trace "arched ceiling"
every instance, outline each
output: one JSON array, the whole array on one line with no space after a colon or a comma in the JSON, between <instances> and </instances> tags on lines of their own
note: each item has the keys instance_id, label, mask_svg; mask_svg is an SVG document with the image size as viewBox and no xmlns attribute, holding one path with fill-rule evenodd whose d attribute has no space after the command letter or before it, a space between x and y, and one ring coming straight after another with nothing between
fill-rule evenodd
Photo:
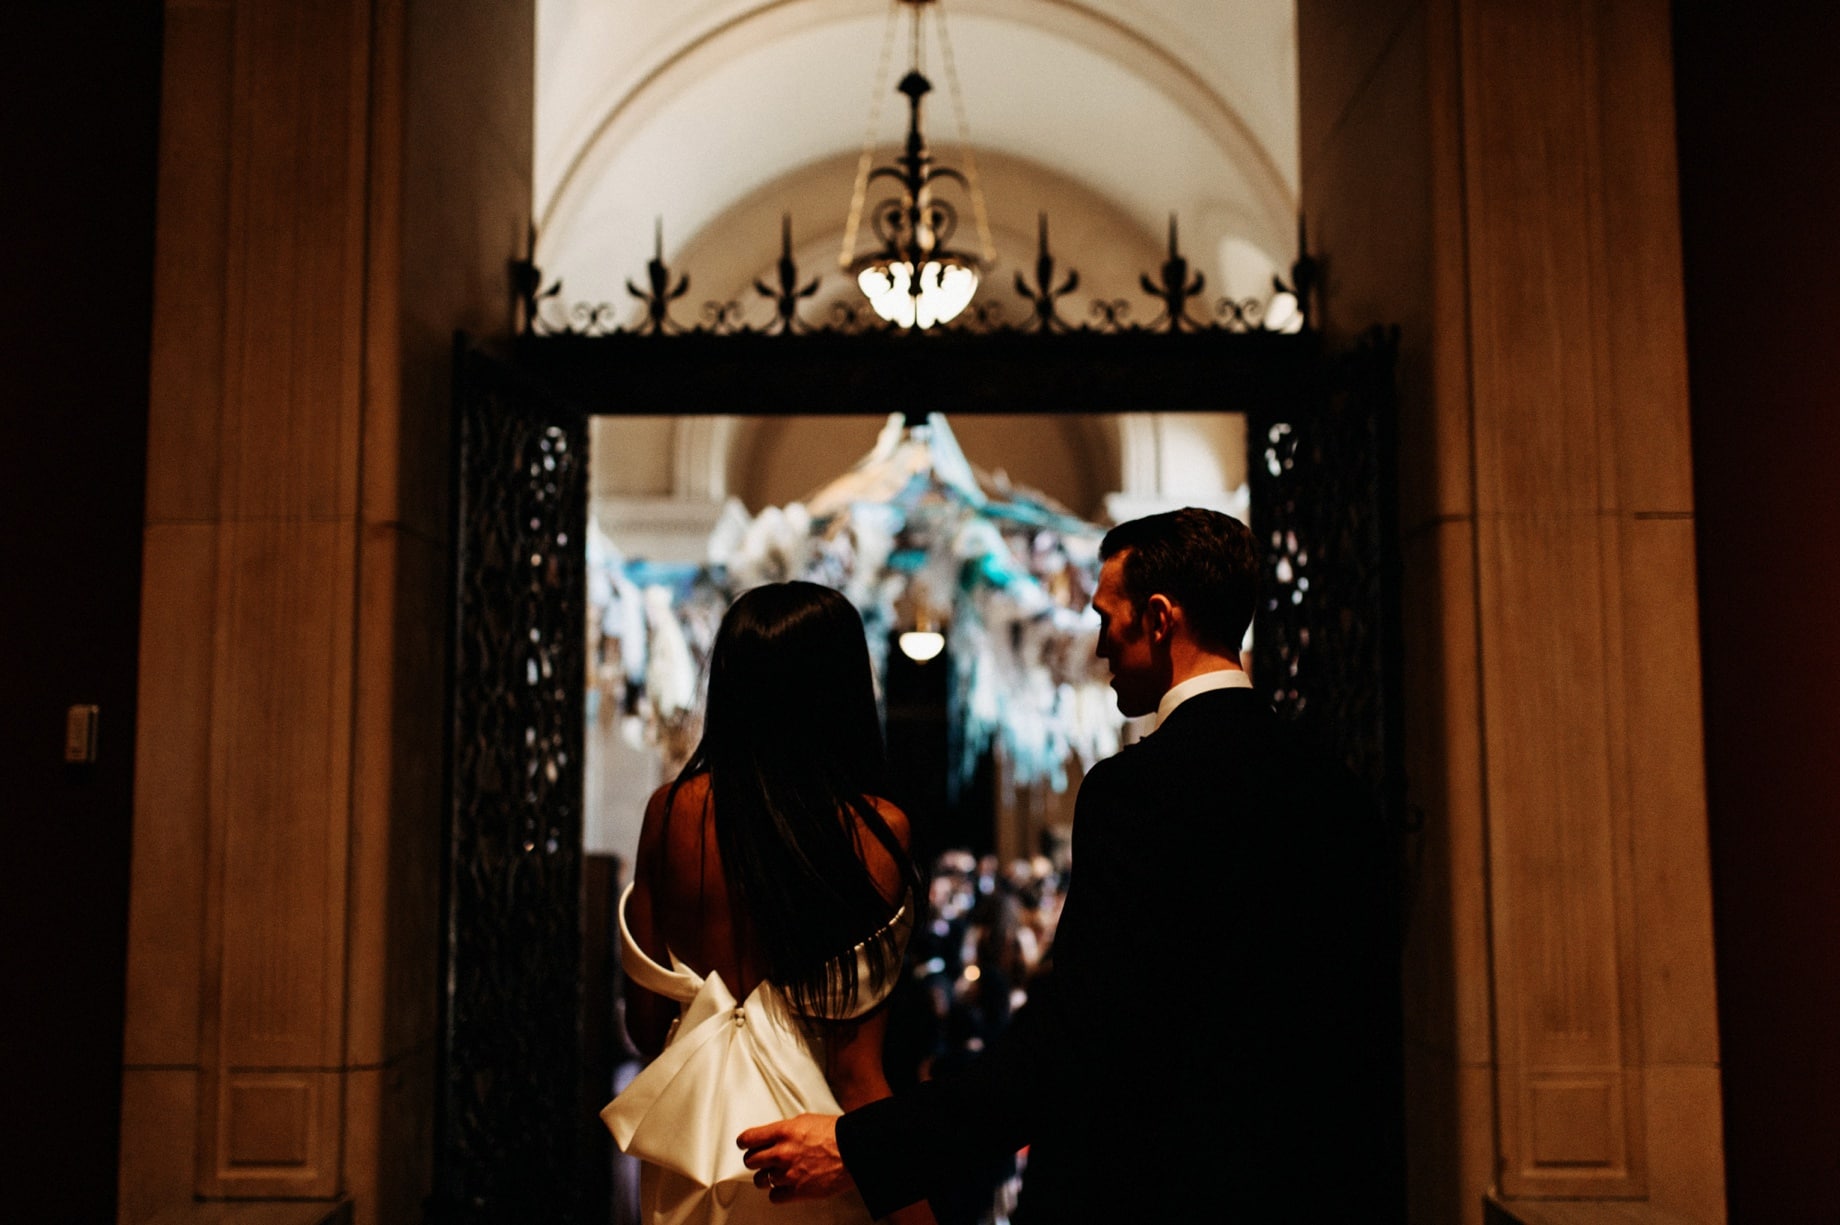
<instances>
[{"instance_id":1,"label":"arched ceiling","mask_svg":"<svg viewBox=\"0 0 1840 1225\"><path fill-rule=\"evenodd\" d=\"M788 193L807 274L833 269L888 23L883 0L539 0L536 197L540 265L565 279L567 297L620 301L651 253L654 219L663 218L666 254L741 261L730 267L695 266L704 287L747 285L777 254L776 189ZM1297 192L1295 26L1291 0L944 0L953 56L1005 266L1025 269L1033 263L1033 210L1048 209L1062 261L1080 264L1092 294L1123 295L1131 286L1101 283L1073 240L1107 241L1136 258L1160 248L1170 212L1181 215L1184 252L1210 275L1210 291L1255 292L1261 254L1277 267L1291 257ZM905 13L894 34L878 129L878 162L887 160L904 125L905 103L891 92L908 56ZM934 47L925 64L938 89L928 103L927 130L942 161L962 165L944 67ZM735 238L738 227L763 230L759 238Z\"/></svg>"}]
</instances>

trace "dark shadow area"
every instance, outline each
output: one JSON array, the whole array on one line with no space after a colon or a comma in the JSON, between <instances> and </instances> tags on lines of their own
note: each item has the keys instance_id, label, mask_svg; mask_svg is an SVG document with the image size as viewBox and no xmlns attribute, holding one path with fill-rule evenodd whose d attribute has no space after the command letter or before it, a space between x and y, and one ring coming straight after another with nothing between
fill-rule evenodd
<instances>
[{"instance_id":1,"label":"dark shadow area","mask_svg":"<svg viewBox=\"0 0 1840 1225\"><path fill-rule=\"evenodd\" d=\"M1729 1210L1732 1221L1829 1221L1836 1214L1835 1153L1840 1147L1840 1049L1833 1034L1840 1011L1840 809L1828 757L1840 738L1840 642L1831 631L1840 603L1840 495L1840 376L1833 356L1840 327L1840 179L1840 95L1831 78L1840 18L1831 7L1694 2L1674 6L1678 133L1693 442L1706 751Z\"/></svg>"},{"instance_id":2,"label":"dark shadow area","mask_svg":"<svg viewBox=\"0 0 1840 1225\"><path fill-rule=\"evenodd\" d=\"M27 1173L7 1189L9 1220L113 1221L116 1211L148 394L162 18L158 3L37 5L8 13L0 101L8 285L0 325L7 400L0 414L0 510L6 592L0 612L9 646L0 706L0 766L13 845L1 877L13 1035L4 1091L10 1114L26 1123L9 1144L9 1167ZM66 709L77 704L101 707L95 762L67 765L63 756Z\"/></svg>"}]
</instances>

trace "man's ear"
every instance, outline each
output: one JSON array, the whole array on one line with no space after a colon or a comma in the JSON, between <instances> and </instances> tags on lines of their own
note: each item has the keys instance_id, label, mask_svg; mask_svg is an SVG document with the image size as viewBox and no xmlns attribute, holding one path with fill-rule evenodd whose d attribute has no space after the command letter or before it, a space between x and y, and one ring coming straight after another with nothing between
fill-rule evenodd
<instances>
[{"instance_id":1,"label":"man's ear","mask_svg":"<svg viewBox=\"0 0 1840 1225\"><path fill-rule=\"evenodd\" d=\"M1177 613L1172 601L1167 596L1160 594L1152 594L1146 604L1144 623L1152 641L1159 642L1167 639L1174 630Z\"/></svg>"}]
</instances>

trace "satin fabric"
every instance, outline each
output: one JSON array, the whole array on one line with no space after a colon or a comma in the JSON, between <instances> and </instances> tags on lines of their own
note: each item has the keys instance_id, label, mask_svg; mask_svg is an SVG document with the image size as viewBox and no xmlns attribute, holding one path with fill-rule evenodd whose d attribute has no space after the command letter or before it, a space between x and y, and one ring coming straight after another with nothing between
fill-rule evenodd
<instances>
[{"instance_id":1,"label":"satin fabric","mask_svg":"<svg viewBox=\"0 0 1840 1225\"><path fill-rule=\"evenodd\" d=\"M855 1192L824 1200L774 1207L744 1164L734 1138L746 1128L803 1113L840 1114L841 1109L825 1080L823 1055L800 1030L781 993L765 980L739 1003L718 972L703 977L672 953L670 969L651 960L633 939L625 915L630 883L620 897L618 916L626 974L640 986L678 1002L681 1010L662 1052L600 1114L622 1152L641 1158L641 1205L648 1225L770 1222L779 1225L861 1225L872 1218ZM912 922L912 905L904 905L884 931L847 954L858 958L858 997L840 1020L862 1015L882 1001L893 978L879 994L870 992L869 964L874 946L892 935L898 956Z\"/></svg>"}]
</instances>

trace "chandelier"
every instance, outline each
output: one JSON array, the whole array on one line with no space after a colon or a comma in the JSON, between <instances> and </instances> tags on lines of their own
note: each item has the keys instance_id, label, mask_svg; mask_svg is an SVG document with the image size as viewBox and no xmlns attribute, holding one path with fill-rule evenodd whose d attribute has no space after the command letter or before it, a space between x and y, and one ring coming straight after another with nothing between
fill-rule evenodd
<instances>
[{"instance_id":1,"label":"chandelier","mask_svg":"<svg viewBox=\"0 0 1840 1225\"><path fill-rule=\"evenodd\" d=\"M882 81L877 81L869 126L855 181L839 264L855 278L879 318L901 327L922 329L951 321L968 306L978 287L980 268L996 258L967 132L940 0L897 0L890 13L890 36L900 4L912 9L910 67L895 89L908 99L909 122L903 151L889 164L871 168ZM934 86L923 71L924 32L921 19L930 6L937 14L935 26L956 115L968 174L935 162L922 127L923 101ZM950 246L959 222L958 210L937 190L948 181L968 195L980 237L980 252L976 257ZM855 249L869 184L889 179L899 191L875 204L868 217L880 247L858 258Z\"/></svg>"},{"instance_id":2,"label":"chandelier","mask_svg":"<svg viewBox=\"0 0 1840 1225\"><path fill-rule=\"evenodd\" d=\"M1268 297L1207 297L1207 277L1181 252L1175 215L1170 214L1167 255L1156 272L1139 275L1138 285L1154 304L1155 315L1139 316L1124 296L1093 296L1085 318L1069 317L1066 306L1083 283L1075 268L1061 269L1049 248L1047 216L1041 215L1032 284L1023 269L1015 272L1014 289L1027 311L1014 323L1006 319L1002 303L985 302L967 311L996 256L940 0L891 0L865 137L855 177L838 265L856 282L870 307L832 301L827 323L802 318L800 305L818 294L822 277L806 278L794 260L791 215L782 215L779 258L772 275L753 281L754 291L773 305L770 319L751 318L739 299L705 301L699 322L687 325L673 315L673 306L688 295L691 278L666 264L661 218L643 281L626 280L627 292L644 305L641 317L628 321L621 303L560 300L561 281L548 281L535 263L536 233L530 229L527 256L510 262L521 331L548 336L805 334L950 333L1294 333L1314 330L1321 266L1309 251L1302 215L1298 215L1297 251L1288 282L1274 273ZM964 171L937 162L923 128L924 101L935 87L924 71L925 15L930 8L936 17L934 39L956 115ZM880 106L903 5L911 14L909 68L894 89L908 101L908 131L902 149L888 164L874 165ZM953 246L961 211L941 190L968 201L978 237L976 254ZM855 249L866 215L877 244L863 255ZM894 189L868 208L870 185L887 181Z\"/></svg>"}]
</instances>

